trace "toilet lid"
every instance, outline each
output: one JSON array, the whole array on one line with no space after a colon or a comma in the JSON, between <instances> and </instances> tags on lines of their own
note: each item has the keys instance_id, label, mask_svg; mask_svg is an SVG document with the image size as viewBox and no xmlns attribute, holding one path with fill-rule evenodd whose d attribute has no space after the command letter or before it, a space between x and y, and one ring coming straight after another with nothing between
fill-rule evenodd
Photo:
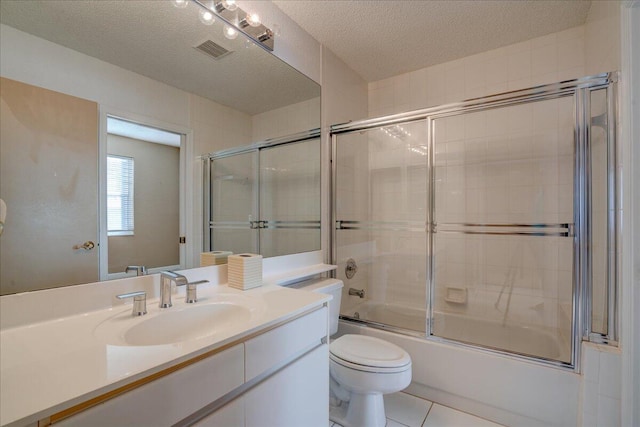
<instances>
[{"instance_id":1,"label":"toilet lid","mask_svg":"<svg viewBox=\"0 0 640 427\"><path fill-rule=\"evenodd\" d=\"M393 344L383 340L369 336L348 334L342 336L330 344L330 352L332 359L339 358L346 362L364 367L387 368L399 368L411 364L411 359L408 353L401 348Z\"/></svg>"}]
</instances>

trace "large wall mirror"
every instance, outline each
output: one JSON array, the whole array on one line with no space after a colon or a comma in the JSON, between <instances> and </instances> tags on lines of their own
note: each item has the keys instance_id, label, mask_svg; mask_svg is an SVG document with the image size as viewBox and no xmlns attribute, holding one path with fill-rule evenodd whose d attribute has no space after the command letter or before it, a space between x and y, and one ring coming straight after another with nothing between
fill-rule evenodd
<instances>
[{"instance_id":1,"label":"large wall mirror","mask_svg":"<svg viewBox=\"0 0 640 427\"><path fill-rule=\"evenodd\" d=\"M30 73L16 73L7 50L22 48L3 42L0 154L0 196L7 204L7 215L0 241L0 295L92 282L124 275L123 266L144 263L147 268L187 268L199 265L199 252L207 249L201 221L194 220L201 214L201 157L210 153L282 138L320 128L320 86L242 34L232 34L220 19L203 23L201 8L191 1L186 8L177 8L172 1L71 1L45 0L23 1L3 0L0 4L0 21L6 34L27 33L173 87L181 94L196 94L189 102L189 123L207 123L211 132L202 132L176 120L144 121L145 112L138 109L129 116L126 108L113 109L83 94L84 88L70 93L52 91L30 80ZM319 249L320 229L294 236L290 229L282 233L287 242L270 241L265 256ZM107 131L108 118L175 135L178 143L159 145L150 139ZM292 187L263 177L265 184L258 190L264 206L285 206ZM126 229L126 214L113 228L123 230L107 233L107 197L113 204L133 206L135 232ZM133 198L121 188L107 192L107 167L126 177L127 168L133 168ZM298 166L309 160L298 156L302 144L291 156L291 165L278 164L279 157L266 153L263 174ZM314 219L320 215L319 192L317 200L305 200L304 213ZM66 61L31 51L33 67L47 67L47 61ZM179 240L185 234L194 234L188 243L197 242L187 257ZM144 233L158 238L162 229L169 242L139 241ZM155 259L144 247L171 246ZM189 181L194 188L191 201L183 194ZM135 104L153 105L160 102L152 96ZM83 76L78 85L92 84L91 76ZM211 195L224 205L224 194ZM202 99L217 105L204 108ZM144 180L136 175L144 170ZM132 244L134 234L139 242ZM97 76L94 84L102 84Z\"/></svg>"}]
</instances>

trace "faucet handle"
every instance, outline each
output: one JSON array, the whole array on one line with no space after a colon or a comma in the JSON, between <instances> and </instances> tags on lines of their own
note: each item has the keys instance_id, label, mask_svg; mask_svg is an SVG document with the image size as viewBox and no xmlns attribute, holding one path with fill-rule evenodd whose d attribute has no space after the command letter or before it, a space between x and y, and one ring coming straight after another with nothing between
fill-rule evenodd
<instances>
[{"instance_id":1,"label":"faucet handle","mask_svg":"<svg viewBox=\"0 0 640 427\"><path fill-rule=\"evenodd\" d=\"M193 303L197 302L197 285L198 285L210 282L207 280L201 280L194 282L181 282L177 283L177 287L178 286L186 285L186 292L185 303Z\"/></svg>"},{"instance_id":2,"label":"faucet handle","mask_svg":"<svg viewBox=\"0 0 640 427\"><path fill-rule=\"evenodd\" d=\"M130 265L132 266L127 266L125 270L125 273L129 273L131 271L135 271L137 276L147 275L147 270L145 266L143 265L137 266L139 265Z\"/></svg>"},{"instance_id":3,"label":"faucet handle","mask_svg":"<svg viewBox=\"0 0 640 427\"><path fill-rule=\"evenodd\" d=\"M146 305L146 291L137 291L118 295L115 297L119 299L133 298L132 316L141 316L147 314Z\"/></svg>"}]
</instances>

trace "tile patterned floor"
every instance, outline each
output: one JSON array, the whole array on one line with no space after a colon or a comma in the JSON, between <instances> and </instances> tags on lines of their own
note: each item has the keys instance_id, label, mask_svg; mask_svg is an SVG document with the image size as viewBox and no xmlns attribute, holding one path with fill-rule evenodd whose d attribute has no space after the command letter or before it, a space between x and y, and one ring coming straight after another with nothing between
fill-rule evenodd
<instances>
[{"instance_id":1,"label":"tile patterned floor","mask_svg":"<svg viewBox=\"0 0 640 427\"><path fill-rule=\"evenodd\" d=\"M501 427L500 425L475 416L440 405L401 392L388 395L385 395L385 410L387 418L387 422L386 427ZM330 427L341 427L340 425L330 422Z\"/></svg>"}]
</instances>

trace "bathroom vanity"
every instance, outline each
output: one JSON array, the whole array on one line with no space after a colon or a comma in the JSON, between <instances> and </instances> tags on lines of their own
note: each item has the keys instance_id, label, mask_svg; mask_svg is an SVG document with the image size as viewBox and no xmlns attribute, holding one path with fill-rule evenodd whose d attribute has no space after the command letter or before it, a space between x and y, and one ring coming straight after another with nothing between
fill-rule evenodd
<instances>
[{"instance_id":1,"label":"bathroom vanity","mask_svg":"<svg viewBox=\"0 0 640 427\"><path fill-rule=\"evenodd\" d=\"M148 300L148 315L132 317L130 304L77 313L59 318L7 327L4 315L0 341L1 361L0 425L4 426L45 425L77 426L156 425L284 426L291 425L326 425L328 417L328 364L327 327L330 296L269 285L243 292L221 284L212 283L199 288L198 303L186 304L180 294L175 295L173 307L160 310L156 299ZM148 276L138 281L155 290L158 278ZM112 286L123 280L93 285Z\"/></svg>"}]
</instances>

